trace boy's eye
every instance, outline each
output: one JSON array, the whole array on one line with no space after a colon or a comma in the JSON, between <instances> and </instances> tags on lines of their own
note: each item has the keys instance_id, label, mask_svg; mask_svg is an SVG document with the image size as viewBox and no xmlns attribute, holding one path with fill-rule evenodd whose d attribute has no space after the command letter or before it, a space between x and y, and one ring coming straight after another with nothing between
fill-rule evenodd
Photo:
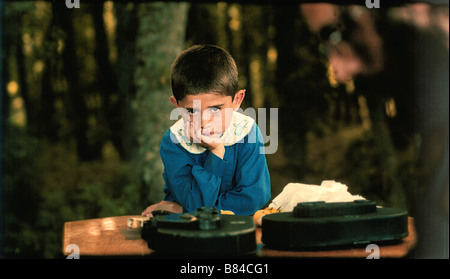
<instances>
[{"instance_id":1,"label":"boy's eye","mask_svg":"<svg viewBox=\"0 0 450 279\"><path fill-rule=\"evenodd\" d=\"M197 109L189 108L187 109L186 109L189 114L192 115L196 115L198 111Z\"/></svg>"},{"instance_id":2,"label":"boy's eye","mask_svg":"<svg viewBox=\"0 0 450 279\"><path fill-rule=\"evenodd\" d=\"M220 111L220 108L216 107L212 107L211 109L210 107L210 111L213 113L216 113Z\"/></svg>"}]
</instances>

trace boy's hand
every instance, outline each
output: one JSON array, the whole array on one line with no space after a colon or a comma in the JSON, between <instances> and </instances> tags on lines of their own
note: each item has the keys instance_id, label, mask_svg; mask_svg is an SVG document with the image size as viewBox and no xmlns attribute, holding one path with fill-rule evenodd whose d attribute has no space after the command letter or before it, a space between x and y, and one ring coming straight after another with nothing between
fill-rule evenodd
<instances>
[{"instance_id":1,"label":"boy's hand","mask_svg":"<svg viewBox=\"0 0 450 279\"><path fill-rule=\"evenodd\" d=\"M198 128L194 127L194 122L191 121L189 131L190 136L190 140L194 142L199 144L220 158L223 159L225 152L224 144L221 137L221 134L214 133L214 127L208 128Z\"/></svg>"},{"instance_id":2,"label":"boy's hand","mask_svg":"<svg viewBox=\"0 0 450 279\"><path fill-rule=\"evenodd\" d=\"M223 159L225 152L225 148L221 138L216 136L210 136L202 135L202 140L201 145L220 158Z\"/></svg>"},{"instance_id":3,"label":"boy's hand","mask_svg":"<svg viewBox=\"0 0 450 279\"><path fill-rule=\"evenodd\" d=\"M142 212L142 216L151 217L153 217L152 212L155 211L160 210L169 211L177 214L182 213L183 209L178 203L169 201L162 201L160 202L152 205L148 207Z\"/></svg>"}]
</instances>

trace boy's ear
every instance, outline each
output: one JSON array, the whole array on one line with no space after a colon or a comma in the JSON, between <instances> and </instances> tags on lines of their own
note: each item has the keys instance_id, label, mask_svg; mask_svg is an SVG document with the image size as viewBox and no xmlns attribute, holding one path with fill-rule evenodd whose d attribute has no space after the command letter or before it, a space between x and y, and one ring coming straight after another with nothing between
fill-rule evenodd
<instances>
[{"instance_id":1,"label":"boy's ear","mask_svg":"<svg viewBox=\"0 0 450 279\"><path fill-rule=\"evenodd\" d=\"M178 103L175 97L173 96L170 97L170 102L176 106L177 107L179 107Z\"/></svg>"},{"instance_id":2,"label":"boy's ear","mask_svg":"<svg viewBox=\"0 0 450 279\"><path fill-rule=\"evenodd\" d=\"M245 96L245 94L246 90L244 89L240 90L235 94L233 101L233 106L235 111L237 111L239 109L242 102Z\"/></svg>"}]
</instances>

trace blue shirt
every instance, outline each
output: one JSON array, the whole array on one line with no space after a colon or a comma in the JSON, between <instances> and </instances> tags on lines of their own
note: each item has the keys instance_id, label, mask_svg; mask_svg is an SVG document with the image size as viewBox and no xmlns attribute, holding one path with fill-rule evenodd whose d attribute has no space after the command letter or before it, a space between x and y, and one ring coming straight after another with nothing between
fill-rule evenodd
<instances>
[{"instance_id":1,"label":"blue shirt","mask_svg":"<svg viewBox=\"0 0 450 279\"><path fill-rule=\"evenodd\" d=\"M250 125L249 132L236 143L225 145L225 154L223 159L206 150L191 153L184 142L183 146L176 137L172 129L166 132L161 140L160 152L164 167L163 177L165 182L164 190L165 194L164 200L178 202L183 208L184 212L191 212L202 206L213 206L223 210L229 210L238 215L251 215L264 206L270 198L270 179L265 155L262 151L264 147L261 133L254 120Z\"/></svg>"}]
</instances>

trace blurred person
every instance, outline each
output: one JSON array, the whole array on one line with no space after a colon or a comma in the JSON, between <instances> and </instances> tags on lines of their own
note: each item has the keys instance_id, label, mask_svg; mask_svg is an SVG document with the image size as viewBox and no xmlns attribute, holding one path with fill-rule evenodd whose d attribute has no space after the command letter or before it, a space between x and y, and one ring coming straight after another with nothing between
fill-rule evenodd
<instances>
[{"instance_id":1,"label":"blurred person","mask_svg":"<svg viewBox=\"0 0 450 279\"><path fill-rule=\"evenodd\" d=\"M337 81L343 83L351 79L361 80L360 84L374 94L381 94L381 98L388 94L402 94L401 99L404 103L396 103L402 111L397 124L390 132L397 133L396 129L406 129L409 135L420 134L421 138L420 167L425 171L420 183L426 193L416 193L414 200L414 213L418 242L411 256L419 258L449 258L449 245L448 240L449 202L448 198L449 180L448 118L449 90L448 82L449 68L449 10L447 1L446 5L432 5L424 3L409 4L401 6L373 9L355 5L343 6L322 3L318 4L301 4L300 9L312 32L318 35L322 40L324 52L327 56L334 72L334 76Z\"/></svg>"}]
</instances>

